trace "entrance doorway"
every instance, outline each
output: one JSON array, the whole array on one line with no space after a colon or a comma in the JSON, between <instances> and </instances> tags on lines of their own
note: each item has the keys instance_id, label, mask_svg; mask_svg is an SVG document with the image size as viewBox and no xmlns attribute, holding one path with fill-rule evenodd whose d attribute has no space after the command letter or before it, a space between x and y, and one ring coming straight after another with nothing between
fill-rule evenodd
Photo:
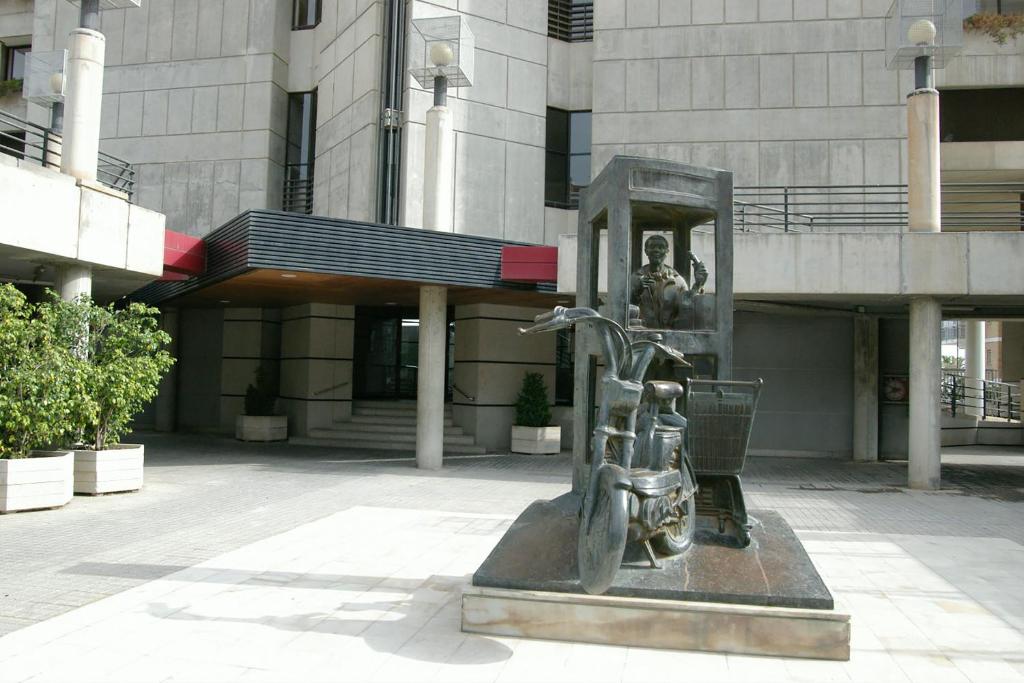
<instances>
[{"instance_id":1,"label":"entrance doorway","mask_svg":"<svg viewBox=\"0 0 1024 683\"><path fill-rule=\"evenodd\" d=\"M419 330L418 310L414 307L387 306L383 307L356 307L355 319L353 393L355 399L396 400L415 400L417 393ZM448 337L445 362L447 370L446 399L450 401L454 360L454 324L449 310Z\"/></svg>"}]
</instances>

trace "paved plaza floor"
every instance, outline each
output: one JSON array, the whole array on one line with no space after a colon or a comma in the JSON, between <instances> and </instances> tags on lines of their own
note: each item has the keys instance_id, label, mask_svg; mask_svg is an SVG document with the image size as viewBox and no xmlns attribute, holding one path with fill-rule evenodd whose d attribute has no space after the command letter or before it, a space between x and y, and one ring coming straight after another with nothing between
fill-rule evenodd
<instances>
[{"instance_id":1,"label":"paved plaza floor","mask_svg":"<svg viewBox=\"0 0 1024 683\"><path fill-rule=\"evenodd\" d=\"M852 656L849 663L665 651L473 636L459 631L459 597L470 576L526 504L565 492L571 479L568 456L477 456L449 459L441 473L418 472L407 457L383 457L312 447L243 444L213 437L148 434L146 486L140 493L76 499L60 510L0 515L0 681L618 681L622 680L757 681L1024 681L1024 450L956 448L944 451L944 490L930 493L906 490L906 463L859 464L815 459L751 459L746 474L749 507L778 509L798 533L841 609L852 616Z\"/></svg>"}]
</instances>

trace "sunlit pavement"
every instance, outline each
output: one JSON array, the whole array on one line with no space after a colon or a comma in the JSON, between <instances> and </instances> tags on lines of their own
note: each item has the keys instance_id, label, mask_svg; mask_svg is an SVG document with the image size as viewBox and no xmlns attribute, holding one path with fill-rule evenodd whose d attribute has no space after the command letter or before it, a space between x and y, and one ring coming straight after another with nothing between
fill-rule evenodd
<instances>
[{"instance_id":1,"label":"sunlit pavement","mask_svg":"<svg viewBox=\"0 0 1024 683\"><path fill-rule=\"evenodd\" d=\"M853 655L849 663L675 652L472 636L459 631L459 597L471 574L519 512L533 499L554 497L569 486L568 456L497 456L451 459L441 473L420 473L402 453L392 458L282 445L253 446L215 438L147 435L147 485L140 493L76 499L65 509L0 516L0 673L0 681L323 680L653 680L960 681L1024 680L1024 485L1023 450L957 448L944 451L944 491L930 493L907 491L905 463L858 464L821 460L751 459L745 478L750 508L777 508L795 528L842 610L851 614Z\"/></svg>"}]
</instances>

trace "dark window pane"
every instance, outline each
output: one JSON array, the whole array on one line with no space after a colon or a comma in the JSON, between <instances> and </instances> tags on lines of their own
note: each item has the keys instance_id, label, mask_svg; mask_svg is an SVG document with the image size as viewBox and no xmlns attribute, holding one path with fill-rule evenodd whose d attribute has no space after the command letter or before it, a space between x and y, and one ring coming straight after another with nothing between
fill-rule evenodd
<instances>
[{"instance_id":1,"label":"dark window pane","mask_svg":"<svg viewBox=\"0 0 1024 683\"><path fill-rule=\"evenodd\" d=\"M973 142L1024 141L1024 116L1020 116L1024 108L1024 88L988 88L984 89L944 89L940 91L940 137L943 142Z\"/></svg>"},{"instance_id":2,"label":"dark window pane","mask_svg":"<svg viewBox=\"0 0 1024 683\"><path fill-rule=\"evenodd\" d=\"M1003 14L1020 14L1024 13L1024 0L964 0L963 7L965 16L969 16L976 13Z\"/></svg>"},{"instance_id":3,"label":"dark window pane","mask_svg":"<svg viewBox=\"0 0 1024 683\"><path fill-rule=\"evenodd\" d=\"M569 150L569 112L557 109L547 108L546 131L546 147L548 151L567 153Z\"/></svg>"},{"instance_id":4,"label":"dark window pane","mask_svg":"<svg viewBox=\"0 0 1024 683\"><path fill-rule=\"evenodd\" d=\"M568 203L567 155L551 152L547 152L546 157L545 180L545 202L562 205Z\"/></svg>"},{"instance_id":5,"label":"dark window pane","mask_svg":"<svg viewBox=\"0 0 1024 683\"><path fill-rule=\"evenodd\" d=\"M293 28L309 28L315 26L319 23L321 14L321 0L294 0L293 13Z\"/></svg>"}]
</instances>

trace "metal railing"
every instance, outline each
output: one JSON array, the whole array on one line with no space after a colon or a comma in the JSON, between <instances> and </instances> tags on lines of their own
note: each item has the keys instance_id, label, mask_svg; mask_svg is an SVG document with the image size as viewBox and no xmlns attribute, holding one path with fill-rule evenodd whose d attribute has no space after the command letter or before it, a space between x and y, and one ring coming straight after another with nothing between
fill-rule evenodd
<instances>
[{"instance_id":1,"label":"metal railing","mask_svg":"<svg viewBox=\"0 0 1024 683\"><path fill-rule=\"evenodd\" d=\"M903 230L907 225L907 185L857 185L823 186L800 185L796 186L760 186L736 187L734 193L734 226L736 230L754 232L889 232ZM1024 230L1024 183L1007 182L1003 183L943 183L942 188L942 227L944 231L983 230Z\"/></svg>"},{"instance_id":2,"label":"metal railing","mask_svg":"<svg viewBox=\"0 0 1024 683\"><path fill-rule=\"evenodd\" d=\"M580 42L593 40L593 19L594 15L593 2L574 2L570 0L548 0L548 36L566 42Z\"/></svg>"},{"instance_id":3,"label":"metal railing","mask_svg":"<svg viewBox=\"0 0 1024 683\"><path fill-rule=\"evenodd\" d=\"M61 150L62 137L48 128L30 122L0 110L0 153L4 154L45 167L59 170ZM97 180L103 185L127 194L129 201L133 200L135 185L135 170L129 162L104 152L100 151L97 162Z\"/></svg>"},{"instance_id":4,"label":"metal railing","mask_svg":"<svg viewBox=\"0 0 1024 683\"><path fill-rule=\"evenodd\" d=\"M1019 385L986 380L968 379L964 377L962 371L944 369L942 373L941 388L941 404L950 410L951 415L955 417L968 411L985 419L990 418L1020 421L1021 398Z\"/></svg>"},{"instance_id":5,"label":"metal railing","mask_svg":"<svg viewBox=\"0 0 1024 683\"><path fill-rule=\"evenodd\" d=\"M313 163L307 164L288 164L285 168L285 175L282 199L282 209L289 212L300 213L310 215L313 211L314 167Z\"/></svg>"}]
</instances>

